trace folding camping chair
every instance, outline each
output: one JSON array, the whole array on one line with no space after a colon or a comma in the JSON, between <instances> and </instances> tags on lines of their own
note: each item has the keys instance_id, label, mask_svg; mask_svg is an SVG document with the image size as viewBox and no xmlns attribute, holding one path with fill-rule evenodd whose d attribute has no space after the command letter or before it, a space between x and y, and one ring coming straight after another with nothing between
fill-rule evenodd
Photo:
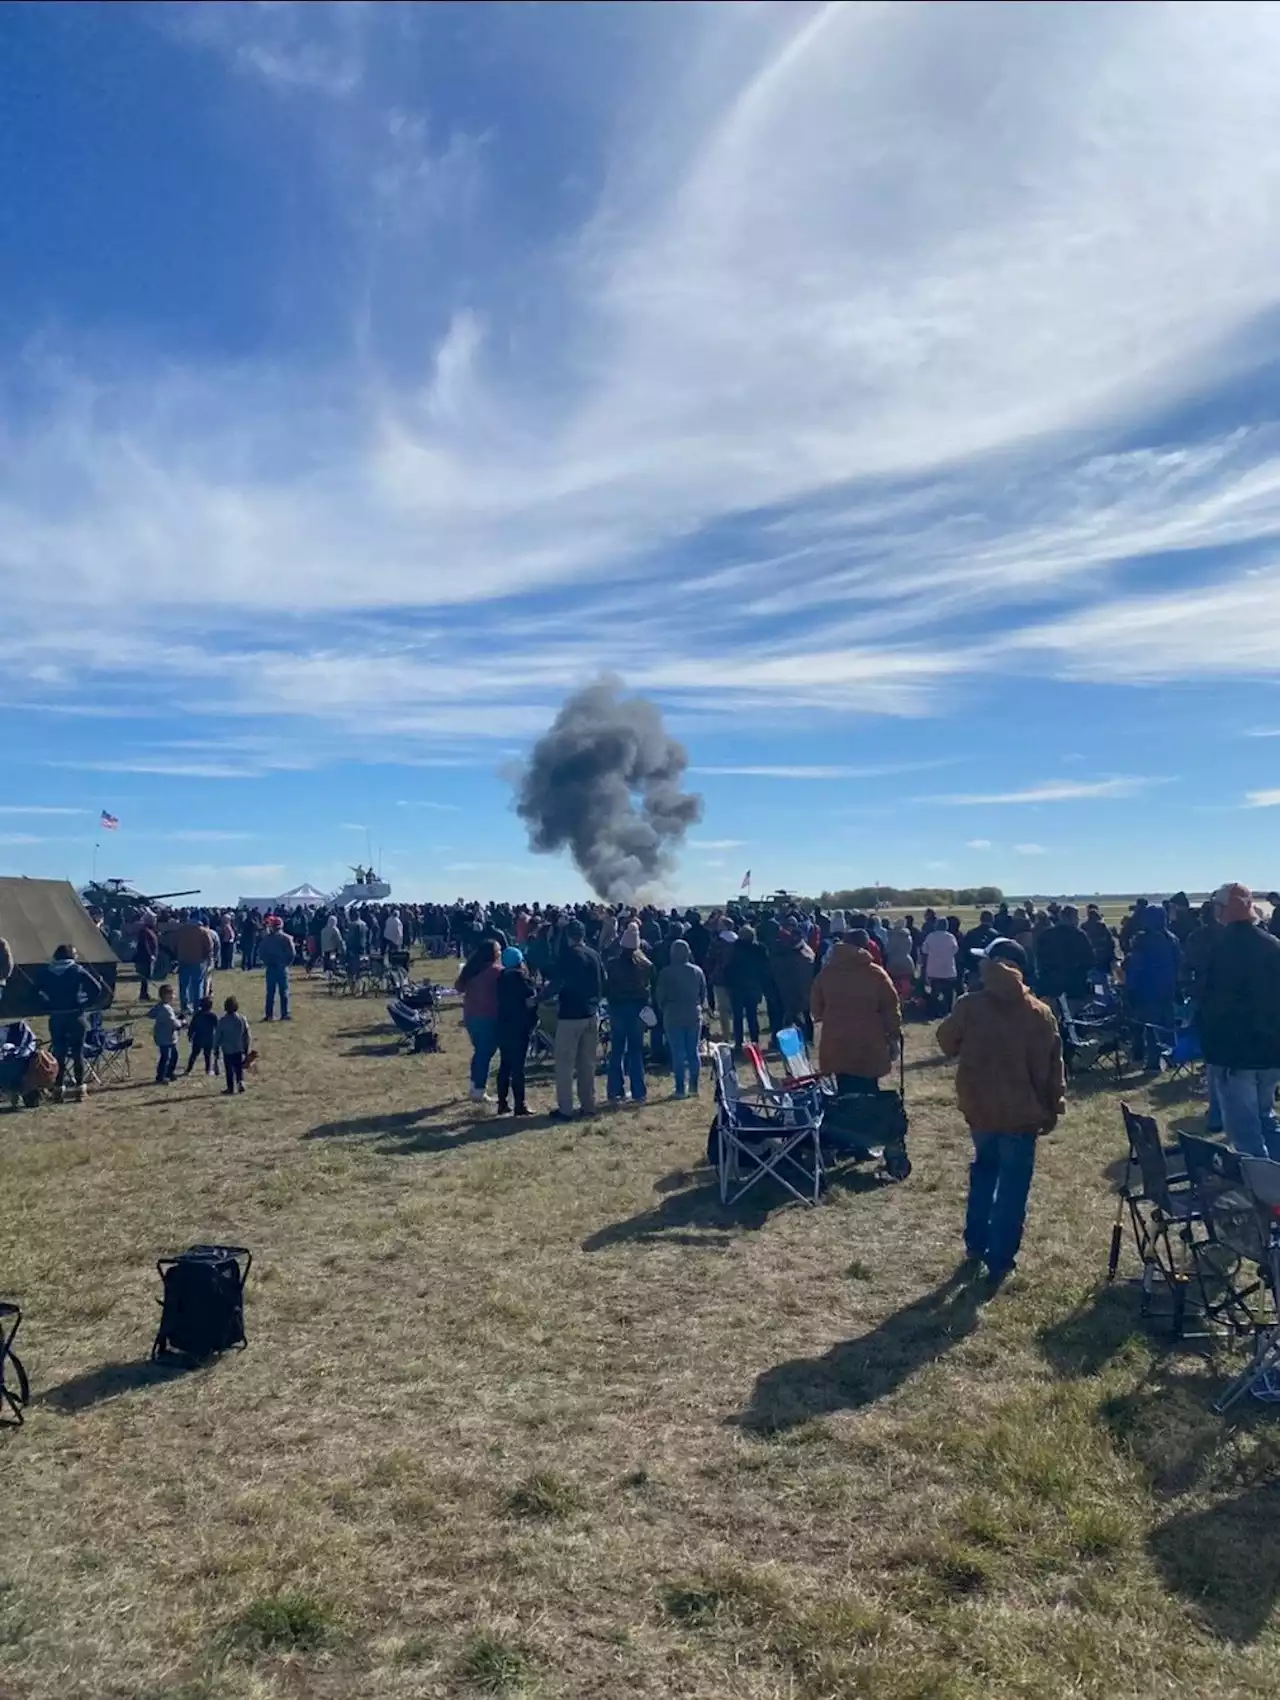
<instances>
[{"instance_id":1,"label":"folding camping chair","mask_svg":"<svg viewBox=\"0 0 1280 1700\"><path fill-rule=\"evenodd\" d=\"M1107 1010L1101 1006L1088 1005L1081 1014L1072 1010L1064 994L1058 998L1055 1012L1063 1042L1064 1058L1067 1071L1071 1076L1089 1072L1109 1062L1117 1082L1122 1077L1127 1054L1127 1035L1123 1017L1119 1010Z\"/></svg>"},{"instance_id":2,"label":"folding camping chair","mask_svg":"<svg viewBox=\"0 0 1280 1700\"><path fill-rule=\"evenodd\" d=\"M1267 1237L1243 1170L1241 1157L1221 1141L1179 1132L1179 1142L1196 1211L1194 1220L1201 1232L1190 1231L1188 1239L1205 1317L1236 1332L1252 1333L1259 1320L1250 1304L1264 1289L1260 1273L1250 1281L1242 1271L1247 1263L1260 1270L1267 1264Z\"/></svg>"},{"instance_id":3,"label":"folding camping chair","mask_svg":"<svg viewBox=\"0 0 1280 1700\"><path fill-rule=\"evenodd\" d=\"M1260 1233L1265 1240L1265 1261L1262 1266L1265 1297L1261 1304L1266 1314L1255 1322L1250 1362L1215 1401L1213 1409L1221 1414L1246 1392L1270 1403L1280 1403L1280 1163L1249 1157L1241 1157L1241 1170L1257 1211Z\"/></svg>"},{"instance_id":4,"label":"folding camping chair","mask_svg":"<svg viewBox=\"0 0 1280 1700\"><path fill-rule=\"evenodd\" d=\"M743 1091L734 1066L732 1048L718 1043L711 1050L716 1099L716 1118L712 1131L722 1204L735 1204L754 1186L770 1176L802 1204L817 1204L822 1185L823 1175L820 1135L822 1117L820 1095L815 1091L759 1092L752 1101Z\"/></svg>"},{"instance_id":5,"label":"folding camping chair","mask_svg":"<svg viewBox=\"0 0 1280 1700\"><path fill-rule=\"evenodd\" d=\"M22 1319L22 1313L18 1304L0 1301L0 1426L8 1424L20 1427L24 1420L23 1408L30 1401L30 1389L26 1372L13 1347L13 1342ZM14 1381L10 1383L7 1372L12 1367Z\"/></svg>"},{"instance_id":6,"label":"folding camping chair","mask_svg":"<svg viewBox=\"0 0 1280 1700\"><path fill-rule=\"evenodd\" d=\"M90 1085L104 1086L114 1080L131 1078L130 1054L134 1044L133 1024L128 1022L106 1029L100 1012L94 1012L89 1017L85 1048L86 1076Z\"/></svg>"},{"instance_id":7,"label":"folding camping chair","mask_svg":"<svg viewBox=\"0 0 1280 1700\"><path fill-rule=\"evenodd\" d=\"M775 1036L775 1042L780 1054L788 1080L800 1084L807 1084L818 1080L817 1070L813 1063L803 1034L798 1027L782 1028Z\"/></svg>"},{"instance_id":8,"label":"folding camping chair","mask_svg":"<svg viewBox=\"0 0 1280 1700\"><path fill-rule=\"evenodd\" d=\"M1170 1295L1170 1328L1175 1337L1183 1335L1190 1278L1189 1263L1193 1226L1198 1220L1198 1208L1178 1153L1169 1151L1162 1143L1155 1118L1134 1112L1127 1103L1120 1104L1129 1151L1118 1190L1118 1210L1112 1233L1107 1280L1115 1279L1121 1251L1123 1215L1128 1212L1135 1245L1142 1265L1140 1314L1149 1316L1158 1286L1162 1283ZM1181 1257L1172 1242L1175 1233L1185 1250Z\"/></svg>"}]
</instances>

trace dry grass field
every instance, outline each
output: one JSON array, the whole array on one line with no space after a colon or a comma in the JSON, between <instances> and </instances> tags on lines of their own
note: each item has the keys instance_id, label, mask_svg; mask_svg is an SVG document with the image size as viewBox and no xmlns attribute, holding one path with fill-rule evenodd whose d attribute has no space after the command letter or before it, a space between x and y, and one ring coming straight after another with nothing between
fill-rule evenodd
<instances>
[{"instance_id":1,"label":"dry grass field","mask_svg":"<svg viewBox=\"0 0 1280 1700\"><path fill-rule=\"evenodd\" d=\"M702 1164L708 1107L669 1103L663 1076L649 1105L562 1127L545 1120L549 1089L535 1085L529 1121L477 1116L464 1098L466 1040L448 1018L440 1057L398 1052L376 1001L336 999L302 982L292 1024L255 1030L264 1060L245 1097L227 1102L203 1076L156 1089L145 1023L131 1086L0 1120L0 1290L27 1310L20 1342L37 1392L25 1428L0 1434L0 1695L6 1700L417 1700L482 1694L704 1700L951 1700L1274 1696L1280 1659L1280 1427L1253 1402L1225 1423L1208 1410L1228 1363L1168 1350L1137 1322L1135 1289L1101 1284L1114 1210L1110 1180L1121 1146L1116 1092L1083 1088L1041 1158L1021 1271L993 1300L956 1278L967 1142L928 1029L912 1030L908 1074L915 1175L900 1187L853 1176L812 1211L774 1199L726 1213ZM246 1349L191 1374L159 1375L145 1363L157 1317L155 1256L211 1238L251 1246ZM1169 1120L1200 1115L1197 1102L1132 1081ZM221 978L258 1015L261 979Z\"/></svg>"}]
</instances>

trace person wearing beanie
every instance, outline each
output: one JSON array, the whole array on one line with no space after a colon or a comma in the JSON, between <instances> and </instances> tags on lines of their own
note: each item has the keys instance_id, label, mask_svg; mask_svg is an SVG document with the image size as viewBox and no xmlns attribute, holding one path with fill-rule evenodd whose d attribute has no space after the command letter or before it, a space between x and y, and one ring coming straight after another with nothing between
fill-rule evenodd
<instances>
[{"instance_id":1,"label":"person wearing beanie","mask_svg":"<svg viewBox=\"0 0 1280 1700\"><path fill-rule=\"evenodd\" d=\"M289 968L296 960L297 952L294 940L284 929L279 917L272 916L267 919L265 930L258 947L258 958L265 968L265 1000L264 1021L273 1021L277 995L280 1003L280 1020L290 1021L290 1003Z\"/></svg>"},{"instance_id":2,"label":"person wearing beanie","mask_svg":"<svg viewBox=\"0 0 1280 1700\"><path fill-rule=\"evenodd\" d=\"M640 948L639 926L633 921L626 925L619 936L618 947L606 962L606 995L608 1000L611 1038L608 1077L608 1099L611 1104L623 1103L625 1097L624 1071L629 1082L632 1102L644 1103L647 1093L643 1047L644 1027L640 1017L650 998L653 978L653 964Z\"/></svg>"},{"instance_id":3,"label":"person wearing beanie","mask_svg":"<svg viewBox=\"0 0 1280 1700\"><path fill-rule=\"evenodd\" d=\"M903 1037L899 997L887 973L874 959L868 947L870 942L866 929L854 928L840 937L814 981L811 994L811 1011L814 1022L821 1025L819 1044L819 1073L834 1076L840 1091L877 1090L879 1079L889 1073Z\"/></svg>"},{"instance_id":4,"label":"person wearing beanie","mask_svg":"<svg viewBox=\"0 0 1280 1700\"><path fill-rule=\"evenodd\" d=\"M510 1105L516 1116L527 1116L525 1071L530 1035L536 1020L537 992L520 947L508 945L501 953L501 969L496 986L499 1063L497 1086L499 1113L506 1113Z\"/></svg>"},{"instance_id":5,"label":"person wearing beanie","mask_svg":"<svg viewBox=\"0 0 1280 1700\"><path fill-rule=\"evenodd\" d=\"M1236 883L1223 886L1214 894L1214 911L1223 924L1209 943L1200 983L1196 1020L1213 1102L1220 1108L1225 1136L1236 1150L1248 1156L1280 1160L1280 1136L1275 1115L1275 1095L1280 1082L1280 941L1259 926L1249 887Z\"/></svg>"},{"instance_id":6,"label":"person wearing beanie","mask_svg":"<svg viewBox=\"0 0 1280 1700\"><path fill-rule=\"evenodd\" d=\"M1027 989L1028 957L1015 941L998 939L981 958L982 989L963 995L937 1029L937 1041L944 1055L957 1060L956 1088L959 1107L970 1129L974 1148L964 1232L966 1256L973 1262L985 1262L993 1289L1013 1272L1021 1244L1038 1137L1053 1130L1065 1106L1065 1078L1061 1040L1053 1012Z\"/></svg>"}]
</instances>

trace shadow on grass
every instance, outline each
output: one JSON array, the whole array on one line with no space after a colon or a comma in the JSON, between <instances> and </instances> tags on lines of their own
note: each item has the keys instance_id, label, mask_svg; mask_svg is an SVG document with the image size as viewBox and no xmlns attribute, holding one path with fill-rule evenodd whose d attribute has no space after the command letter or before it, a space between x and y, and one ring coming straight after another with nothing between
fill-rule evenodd
<instances>
[{"instance_id":1,"label":"shadow on grass","mask_svg":"<svg viewBox=\"0 0 1280 1700\"><path fill-rule=\"evenodd\" d=\"M343 1057L387 1057L402 1053L407 1055L411 1053L405 1051L398 1036L379 1042L372 1042L350 1046L341 1053Z\"/></svg>"},{"instance_id":2,"label":"shadow on grass","mask_svg":"<svg viewBox=\"0 0 1280 1700\"><path fill-rule=\"evenodd\" d=\"M82 1373L36 1395L34 1403L49 1406L64 1414L74 1414L126 1393L170 1382L190 1373L190 1366L175 1363L157 1364L148 1359L129 1362L111 1362Z\"/></svg>"},{"instance_id":3,"label":"shadow on grass","mask_svg":"<svg viewBox=\"0 0 1280 1700\"><path fill-rule=\"evenodd\" d=\"M1148 1535L1148 1550L1165 1586L1189 1602L1210 1630L1225 1641L1252 1642L1265 1630L1280 1592L1280 1485L1268 1482L1209 1508L1181 1511Z\"/></svg>"},{"instance_id":4,"label":"shadow on grass","mask_svg":"<svg viewBox=\"0 0 1280 1700\"><path fill-rule=\"evenodd\" d=\"M713 1172L706 1182L682 1191L669 1191L669 1187L691 1178L687 1171L678 1171L654 1184L657 1191L666 1193L661 1203L646 1211L599 1230L582 1241L582 1250L594 1253L621 1244L648 1241L713 1249L728 1247L730 1234L761 1229L769 1218L770 1207L786 1200L780 1188L759 1195L759 1202L743 1202L731 1206L720 1203L718 1182Z\"/></svg>"},{"instance_id":5,"label":"shadow on grass","mask_svg":"<svg viewBox=\"0 0 1280 1700\"><path fill-rule=\"evenodd\" d=\"M957 1273L935 1290L886 1318L867 1334L837 1344L821 1357L788 1360L760 1374L753 1391L749 1406L732 1421L750 1431L766 1435L793 1428L815 1417L839 1411L860 1409L889 1395L920 1369L942 1357L976 1328L984 1292Z\"/></svg>"},{"instance_id":6,"label":"shadow on grass","mask_svg":"<svg viewBox=\"0 0 1280 1700\"><path fill-rule=\"evenodd\" d=\"M1036 1343L1054 1372L1063 1379L1097 1375L1133 1341L1150 1342L1152 1328L1139 1316L1139 1294L1128 1282L1100 1286L1088 1295L1071 1314L1039 1329Z\"/></svg>"},{"instance_id":7,"label":"shadow on grass","mask_svg":"<svg viewBox=\"0 0 1280 1700\"><path fill-rule=\"evenodd\" d=\"M462 1100L454 1099L408 1111L363 1116L322 1124L304 1134L302 1139L364 1138L400 1155L444 1153L475 1144L485 1143L555 1126L548 1115L521 1117L488 1113L478 1116L468 1116L451 1126L423 1126L430 1118L461 1108Z\"/></svg>"}]
</instances>

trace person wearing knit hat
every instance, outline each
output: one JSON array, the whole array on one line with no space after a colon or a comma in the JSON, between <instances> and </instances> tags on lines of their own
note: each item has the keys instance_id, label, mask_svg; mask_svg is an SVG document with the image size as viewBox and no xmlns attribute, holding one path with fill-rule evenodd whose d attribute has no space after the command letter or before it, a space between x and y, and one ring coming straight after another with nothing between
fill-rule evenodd
<instances>
[{"instance_id":1,"label":"person wearing knit hat","mask_svg":"<svg viewBox=\"0 0 1280 1700\"><path fill-rule=\"evenodd\" d=\"M1244 884L1229 883L1213 894L1214 909L1224 924L1208 950L1201 980L1196 1021L1213 1097L1221 1111L1224 1131L1231 1146L1245 1155L1280 1160L1280 1136L1275 1113L1275 1095L1280 1083L1280 941L1259 926L1251 892Z\"/></svg>"},{"instance_id":2,"label":"person wearing knit hat","mask_svg":"<svg viewBox=\"0 0 1280 1700\"><path fill-rule=\"evenodd\" d=\"M503 1115L511 1106L516 1116L527 1116L525 1070L530 1036L537 1017L537 993L535 985L525 965L524 954L519 947L510 945L500 952L501 971L496 981L497 1041L499 1056L498 1080L498 1112Z\"/></svg>"},{"instance_id":3,"label":"person wearing knit hat","mask_svg":"<svg viewBox=\"0 0 1280 1700\"><path fill-rule=\"evenodd\" d=\"M621 1104L625 1099L624 1072L629 1082L632 1102L639 1104L645 1101L647 1094L643 1045L644 1033L641 1012L650 1003L653 981L653 964L640 948L638 925L633 921L628 923L620 935L618 948L606 962L606 987L610 1024L610 1050L607 1090L610 1104Z\"/></svg>"}]
</instances>

